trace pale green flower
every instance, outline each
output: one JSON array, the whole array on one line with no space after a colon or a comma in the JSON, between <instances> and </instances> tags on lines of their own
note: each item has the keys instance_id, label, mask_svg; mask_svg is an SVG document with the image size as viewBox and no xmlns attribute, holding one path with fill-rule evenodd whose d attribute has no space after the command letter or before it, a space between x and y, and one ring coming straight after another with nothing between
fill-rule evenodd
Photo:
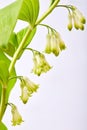
<instances>
[{"instance_id":1,"label":"pale green flower","mask_svg":"<svg viewBox=\"0 0 87 130\"><path fill-rule=\"evenodd\" d=\"M67 28L71 31L73 26L72 21L72 15L69 11L68 16L68 23Z\"/></svg>"},{"instance_id":2,"label":"pale green flower","mask_svg":"<svg viewBox=\"0 0 87 130\"><path fill-rule=\"evenodd\" d=\"M51 43L50 45L51 39L51 34L48 33L46 37L46 40L47 44L46 42L45 52L49 54L51 53Z\"/></svg>"},{"instance_id":3,"label":"pale green flower","mask_svg":"<svg viewBox=\"0 0 87 130\"><path fill-rule=\"evenodd\" d=\"M81 11L76 8L74 12L77 16L79 19L81 23L85 24L86 22L86 20L82 13L80 12Z\"/></svg>"},{"instance_id":4,"label":"pale green flower","mask_svg":"<svg viewBox=\"0 0 87 130\"><path fill-rule=\"evenodd\" d=\"M34 62L34 66L32 70L32 72L39 76L42 74L40 73L44 73L45 71L45 73L51 69L51 67L47 61L46 61L45 57L42 53L36 52L34 52L34 56L33 60Z\"/></svg>"},{"instance_id":5,"label":"pale green flower","mask_svg":"<svg viewBox=\"0 0 87 130\"><path fill-rule=\"evenodd\" d=\"M40 85L38 85L33 82L28 78L26 77L22 77L20 84L21 90L21 96L20 96L23 103L26 104L29 98L30 97L31 97L33 92L36 92L39 86Z\"/></svg>"},{"instance_id":6,"label":"pale green flower","mask_svg":"<svg viewBox=\"0 0 87 130\"><path fill-rule=\"evenodd\" d=\"M56 56L58 56L60 52L61 51L59 46L60 42L60 40L56 34L53 34L51 37L51 52Z\"/></svg>"},{"instance_id":7,"label":"pale green flower","mask_svg":"<svg viewBox=\"0 0 87 130\"><path fill-rule=\"evenodd\" d=\"M22 117L18 111L17 107L15 105L11 105L12 110L11 108L12 118L12 124L13 126L18 125L19 125L23 122Z\"/></svg>"},{"instance_id":8,"label":"pale green flower","mask_svg":"<svg viewBox=\"0 0 87 130\"><path fill-rule=\"evenodd\" d=\"M25 77L23 77L24 83L25 81L25 86L27 87L29 94L32 94L33 92L37 92L37 90L39 87L39 85L34 83L35 82L32 82L29 78Z\"/></svg>"},{"instance_id":9,"label":"pale green flower","mask_svg":"<svg viewBox=\"0 0 87 130\"><path fill-rule=\"evenodd\" d=\"M20 97L23 103L26 104L30 96L31 96L26 86L25 87L21 87L21 96Z\"/></svg>"},{"instance_id":10,"label":"pale green flower","mask_svg":"<svg viewBox=\"0 0 87 130\"><path fill-rule=\"evenodd\" d=\"M84 29L84 25L83 24L79 19L78 17L74 12L73 15L74 26L76 29L80 29L83 30Z\"/></svg>"},{"instance_id":11,"label":"pale green flower","mask_svg":"<svg viewBox=\"0 0 87 130\"><path fill-rule=\"evenodd\" d=\"M71 10L69 10L68 18L68 22L69 20L67 27L70 31L74 25L75 29L79 29L84 30L84 25L86 22L86 20L82 13L79 11L81 10L79 10L74 6L73 5ZM72 9L72 13L71 11Z\"/></svg>"},{"instance_id":12,"label":"pale green flower","mask_svg":"<svg viewBox=\"0 0 87 130\"><path fill-rule=\"evenodd\" d=\"M47 34L47 41L45 51L45 53L49 53L47 54L52 53L56 56L58 56L60 52L66 48L64 43L59 33L55 31L53 31Z\"/></svg>"},{"instance_id":13,"label":"pale green flower","mask_svg":"<svg viewBox=\"0 0 87 130\"><path fill-rule=\"evenodd\" d=\"M75 7L73 7L72 11L72 15L70 11L69 14L70 15L69 18L68 30L71 24L72 25L71 21L72 22L73 19L73 24L75 28L78 29L84 30L84 25L86 22L86 20L82 13Z\"/></svg>"},{"instance_id":14,"label":"pale green flower","mask_svg":"<svg viewBox=\"0 0 87 130\"><path fill-rule=\"evenodd\" d=\"M59 46L58 46L60 49L60 51L67 49L66 48L65 44L60 35L57 31L56 33L55 36L56 34L57 44L59 43Z\"/></svg>"}]
</instances>

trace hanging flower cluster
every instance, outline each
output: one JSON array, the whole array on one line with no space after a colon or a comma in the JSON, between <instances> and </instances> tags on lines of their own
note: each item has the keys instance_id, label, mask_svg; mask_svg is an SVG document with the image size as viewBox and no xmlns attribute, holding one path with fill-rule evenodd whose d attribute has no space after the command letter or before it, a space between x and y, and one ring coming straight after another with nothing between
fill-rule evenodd
<instances>
[{"instance_id":1,"label":"hanging flower cluster","mask_svg":"<svg viewBox=\"0 0 87 130\"><path fill-rule=\"evenodd\" d=\"M76 29L81 29L81 30L84 30L84 25L86 23L86 20L85 17L83 15L80 11L80 10L73 6L71 6L70 10L71 9L71 11L69 10L69 14L68 14L68 24L67 27L69 30L72 30L73 27L73 25ZM73 11L71 12L71 11Z\"/></svg>"},{"instance_id":2,"label":"hanging flower cluster","mask_svg":"<svg viewBox=\"0 0 87 130\"><path fill-rule=\"evenodd\" d=\"M26 77L22 77L20 81L22 82L20 82L21 92L21 96L20 97L23 103L26 104L29 98L30 97L31 97L34 92L37 92L37 90L39 86L40 85L37 85L28 78Z\"/></svg>"},{"instance_id":3,"label":"hanging flower cluster","mask_svg":"<svg viewBox=\"0 0 87 130\"><path fill-rule=\"evenodd\" d=\"M51 69L52 68L46 60L44 55L41 53L36 51L32 53L35 54L33 56L34 68L33 66L32 72L37 75L39 76L42 74L40 73L45 73Z\"/></svg>"},{"instance_id":4,"label":"hanging flower cluster","mask_svg":"<svg viewBox=\"0 0 87 130\"><path fill-rule=\"evenodd\" d=\"M19 41L20 41L20 37L19 36L23 37L22 36L24 32L25 36L22 40L20 45L21 45L18 51L20 50L20 52L24 51L24 49L27 49L32 51L33 53L33 62L34 64L32 70L33 73L39 76L43 73L45 73L49 71L52 68L47 61L44 54L38 51L31 48L22 48L25 47L28 45L27 42L28 39L29 44L30 42L34 35L33 29L38 25L40 25L45 26L48 30L48 34L46 36L46 45L44 51L45 53L49 54L53 53L56 56L58 56L61 52L62 51L66 49L66 46L60 35L61 34L54 29L48 25L44 24L40 24L40 21L41 23L43 19L42 19L43 17L39 20L39 24L36 24L38 20L36 22L34 26L35 27L30 30L28 30L29 32L26 32L26 28L25 30L24 28L21 32L18 33L17 38L19 38L19 40L17 39ZM51 5L49 6L52 6L48 12L47 10L48 15L52 8L54 3L55 7L66 7L68 10L69 11L68 16L68 24L67 26L68 30L72 30L73 27L75 27L75 29L79 29L83 30L84 29L84 25L86 22L86 20L82 13L75 7L71 5L57 5L57 3L60 1L56 0L51 0ZM19 78L20 80L21 96L20 94L21 101L25 104L27 103L29 99L33 94L33 93L38 91L36 90L40 87L38 86L40 85L36 84L27 77L21 76L14 76L16 77L8 78L10 79ZM10 103L6 103L11 106L12 120L12 124L13 126L18 125L20 125L23 121L22 117L18 111L17 107L14 104ZM12 65L15 61L15 55L14 56L14 62L10 62L12 63L11 66L9 67L14 67ZM7 71L7 75L6 79L8 79L7 77L9 77L9 71ZM27 33L29 33L30 35L29 39L26 38L28 38L28 34ZM0 80L0 84L2 84L2 80ZM3 73L3 77L4 76L3 72L1 75L1 78ZM18 54L20 54L18 52L14 54ZM3 70L3 66L1 69L1 71ZM3 101L2 103L2 109L3 107ZM45 15L42 16L47 16L46 15L45 13ZM21 46L22 46L24 47L21 48ZM16 58L18 58L18 55L17 56ZM33 20L32 18L34 17L30 18ZM4 55L0 56L3 57L3 56ZM16 33L15 36L16 38ZM10 68L9 70L11 71ZM31 14L33 14L32 12ZM12 36L14 36L13 34ZM2 63L1 65L3 65ZM55 4L56 3L56 6ZM33 23L32 24L33 26Z\"/></svg>"},{"instance_id":5,"label":"hanging flower cluster","mask_svg":"<svg viewBox=\"0 0 87 130\"><path fill-rule=\"evenodd\" d=\"M47 37L47 41L45 49L45 53L49 53L48 54L52 53L56 56L58 56L62 50L64 50L66 48L65 44L60 35L58 32L52 30L51 32L48 32Z\"/></svg>"}]
</instances>

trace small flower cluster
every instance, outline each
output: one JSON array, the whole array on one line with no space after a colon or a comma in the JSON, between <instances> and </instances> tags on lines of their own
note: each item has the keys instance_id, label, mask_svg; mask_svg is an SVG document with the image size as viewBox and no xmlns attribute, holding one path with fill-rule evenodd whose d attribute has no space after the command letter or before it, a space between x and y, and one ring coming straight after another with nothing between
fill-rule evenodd
<instances>
[{"instance_id":1,"label":"small flower cluster","mask_svg":"<svg viewBox=\"0 0 87 130\"><path fill-rule=\"evenodd\" d=\"M9 105L11 106L12 120L13 121L11 121L13 126L19 125L23 122L22 117L18 111L17 107L13 104Z\"/></svg>"},{"instance_id":2,"label":"small flower cluster","mask_svg":"<svg viewBox=\"0 0 87 130\"><path fill-rule=\"evenodd\" d=\"M73 26L77 29L85 30L84 29L84 25L86 22L86 20L82 13L75 7L72 7L72 12L69 11L68 18L68 23L67 28L70 30L72 30Z\"/></svg>"},{"instance_id":3,"label":"small flower cluster","mask_svg":"<svg viewBox=\"0 0 87 130\"><path fill-rule=\"evenodd\" d=\"M30 97L31 97L33 92L37 92L37 90L39 86L40 85L37 85L28 78L26 77L22 77L20 81L22 82L20 82L21 92L21 96L20 97L23 103L26 104L29 98Z\"/></svg>"},{"instance_id":4,"label":"small flower cluster","mask_svg":"<svg viewBox=\"0 0 87 130\"><path fill-rule=\"evenodd\" d=\"M46 62L45 56L41 53L36 51L32 54L34 54L33 60L34 64L34 66L32 70L33 73L39 76L42 74L40 73L45 73L51 69L51 67L47 61Z\"/></svg>"},{"instance_id":5,"label":"small flower cluster","mask_svg":"<svg viewBox=\"0 0 87 130\"><path fill-rule=\"evenodd\" d=\"M55 31L52 31L48 33L47 36L47 41L45 49L45 53L49 53L48 54L52 53L56 56L58 56L60 52L66 48L66 47L63 40L62 39L59 33Z\"/></svg>"}]
</instances>

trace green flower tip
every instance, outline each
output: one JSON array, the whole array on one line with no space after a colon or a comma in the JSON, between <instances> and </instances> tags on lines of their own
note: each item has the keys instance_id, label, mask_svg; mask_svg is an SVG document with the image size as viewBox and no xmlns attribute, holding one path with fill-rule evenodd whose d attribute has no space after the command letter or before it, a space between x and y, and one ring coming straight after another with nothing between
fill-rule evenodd
<instances>
[{"instance_id":1,"label":"green flower tip","mask_svg":"<svg viewBox=\"0 0 87 130\"><path fill-rule=\"evenodd\" d=\"M59 33L55 31L55 32L48 33L47 36L47 41L45 49L45 53L49 53L48 54L52 53L56 56L58 56L62 50L64 50L66 47L64 42L61 37Z\"/></svg>"},{"instance_id":2,"label":"green flower tip","mask_svg":"<svg viewBox=\"0 0 87 130\"><path fill-rule=\"evenodd\" d=\"M36 52L35 51L33 59L34 65L33 69L32 70L33 73L39 76L43 73L45 73L51 69L52 68L46 60L44 55L42 53Z\"/></svg>"},{"instance_id":3,"label":"green flower tip","mask_svg":"<svg viewBox=\"0 0 87 130\"><path fill-rule=\"evenodd\" d=\"M39 85L37 85L28 78L27 77L23 77L21 80L20 84L21 90L21 96L20 97L23 103L26 104L28 101L29 97L31 97L34 92L37 92L37 90L39 87Z\"/></svg>"},{"instance_id":4,"label":"green flower tip","mask_svg":"<svg viewBox=\"0 0 87 130\"><path fill-rule=\"evenodd\" d=\"M12 107L11 111L12 115L12 121L11 121L13 126L20 125L23 121L21 116L19 112L18 111L17 107L14 105L10 106Z\"/></svg>"}]
</instances>

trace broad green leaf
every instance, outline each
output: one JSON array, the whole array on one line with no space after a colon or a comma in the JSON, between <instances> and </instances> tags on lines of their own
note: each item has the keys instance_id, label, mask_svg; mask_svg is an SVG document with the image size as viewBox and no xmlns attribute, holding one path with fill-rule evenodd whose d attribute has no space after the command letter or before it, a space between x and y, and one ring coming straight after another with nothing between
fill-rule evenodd
<instances>
[{"instance_id":1,"label":"broad green leaf","mask_svg":"<svg viewBox=\"0 0 87 130\"><path fill-rule=\"evenodd\" d=\"M13 79L13 80L9 80L8 84L7 84L7 91L6 91L6 103L8 101L9 95L11 90L12 90L13 87L13 88L16 82L16 79ZM2 61L5 62L6 66L7 66L7 72L10 64L10 60L5 55L2 50L0 50L0 63ZM12 72L10 76L13 77L16 76L15 68ZM5 67L4 67L2 65L3 69L5 69ZM0 86L0 90L1 90L1 86ZM1 93L0 93L1 94ZM1 96L1 95L0 96Z\"/></svg>"},{"instance_id":2,"label":"broad green leaf","mask_svg":"<svg viewBox=\"0 0 87 130\"><path fill-rule=\"evenodd\" d=\"M37 19L39 12L39 0L23 0L23 2L21 10L19 15L19 19L21 19L21 20L29 22L32 26L34 25Z\"/></svg>"},{"instance_id":3,"label":"broad green leaf","mask_svg":"<svg viewBox=\"0 0 87 130\"><path fill-rule=\"evenodd\" d=\"M16 40L16 36L14 32L13 34L14 27L16 26L16 21L17 23L18 18L25 21L29 22L32 25L34 25L37 19L39 11L39 0L16 0L16 1L9 5L5 7L0 10L0 48L9 55L12 56L13 56L13 55L16 50L18 46L16 45L18 45Z\"/></svg>"},{"instance_id":4,"label":"broad green leaf","mask_svg":"<svg viewBox=\"0 0 87 130\"><path fill-rule=\"evenodd\" d=\"M2 61L2 60L6 62L6 63L9 68L10 61L5 55L1 49L0 50L0 61Z\"/></svg>"},{"instance_id":5,"label":"broad green leaf","mask_svg":"<svg viewBox=\"0 0 87 130\"><path fill-rule=\"evenodd\" d=\"M13 33L12 34L9 41L9 42L8 46L5 50L1 49L10 56L12 57L17 49L23 38L26 33L26 32L28 28L27 26L26 28L25 28L21 30L16 34L15 32ZM30 43L34 36L36 32L36 27L31 33L28 38L26 42L24 47L25 47ZM20 54L22 54L21 52ZM22 52L23 52L23 51L22 50Z\"/></svg>"},{"instance_id":6,"label":"broad green leaf","mask_svg":"<svg viewBox=\"0 0 87 130\"><path fill-rule=\"evenodd\" d=\"M0 10L0 47L2 48L6 48L8 44L8 42L14 29L15 25L17 21L17 20L20 10L22 3L23 0L16 0L15 2L5 7Z\"/></svg>"},{"instance_id":7,"label":"broad green leaf","mask_svg":"<svg viewBox=\"0 0 87 130\"><path fill-rule=\"evenodd\" d=\"M0 130L8 130L6 126L1 122L0 123Z\"/></svg>"},{"instance_id":8,"label":"broad green leaf","mask_svg":"<svg viewBox=\"0 0 87 130\"><path fill-rule=\"evenodd\" d=\"M9 73L7 65L5 62L6 61L0 60L0 81L4 84L6 84L8 80Z\"/></svg>"},{"instance_id":9,"label":"broad green leaf","mask_svg":"<svg viewBox=\"0 0 87 130\"><path fill-rule=\"evenodd\" d=\"M28 28L27 26L26 28L25 28L21 30L17 33L17 38L18 44L20 44ZM30 43L34 36L36 32L36 28L34 29L33 30L29 36L25 44L24 48L26 48ZM20 57L24 50L20 53L20 56L18 58Z\"/></svg>"},{"instance_id":10,"label":"broad green leaf","mask_svg":"<svg viewBox=\"0 0 87 130\"><path fill-rule=\"evenodd\" d=\"M14 54L18 46L18 44L16 34L17 33L13 32L8 43L8 44L7 48L3 49L2 47L2 50L10 56L13 57Z\"/></svg>"}]
</instances>

